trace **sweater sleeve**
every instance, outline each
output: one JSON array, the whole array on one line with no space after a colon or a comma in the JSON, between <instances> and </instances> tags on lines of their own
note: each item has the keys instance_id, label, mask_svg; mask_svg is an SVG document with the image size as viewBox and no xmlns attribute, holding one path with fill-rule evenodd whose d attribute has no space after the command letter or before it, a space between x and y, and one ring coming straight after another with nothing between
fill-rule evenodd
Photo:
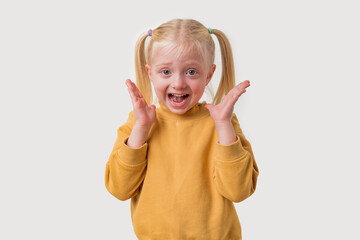
<instances>
[{"instance_id":1,"label":"sweater sleeve","mask_svg":"<svg viewBox=\"0 0 360 240\"><path fill-rule=\"evenodd\" d=\"M106 164L105 175L105 185L108 191L114 196L120 200L124 201L135 196L136 195L145 176L147 163L146 159L147 149L147 143L138 148L131 148L126 145L126 141L130 135L133 126L135 122L133 112L130 112L127 122L118 129L117 136L113 149Z\"/></svg>"},{"instance_id":2,"label":"sweater sleeve","mask_svg":"<svg viewBox=\"0 0 360 240\"><path fill-rule=\"evenodd\" d=\"M234 202L239 202L244 200L254 193L256 187L257 179L259 172L250 144L243 134L237 118L235 114L233 114L231 122L232 121L237 138L235 142L229 145L221 145L217 142L216 146L214 162L213 181L219 193L226 198Z\"/></svg>"}]
</instances>

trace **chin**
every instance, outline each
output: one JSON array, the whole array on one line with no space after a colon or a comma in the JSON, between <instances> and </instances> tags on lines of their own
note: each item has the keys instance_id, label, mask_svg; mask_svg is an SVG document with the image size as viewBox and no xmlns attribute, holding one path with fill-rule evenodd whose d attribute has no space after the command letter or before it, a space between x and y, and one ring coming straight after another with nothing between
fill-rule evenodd
<instances>
[{"instance_id":1,"label":"chin","mask_svg":"<svg viewBox=\"0 0 360 240\"><path fill-rule=\"evenodd\" d=\"M178 109L170 108L168 107L171 112L175 114L181 115L185 113L189 110L188 108L182 109Z\"/></svg>"}]
</instances>

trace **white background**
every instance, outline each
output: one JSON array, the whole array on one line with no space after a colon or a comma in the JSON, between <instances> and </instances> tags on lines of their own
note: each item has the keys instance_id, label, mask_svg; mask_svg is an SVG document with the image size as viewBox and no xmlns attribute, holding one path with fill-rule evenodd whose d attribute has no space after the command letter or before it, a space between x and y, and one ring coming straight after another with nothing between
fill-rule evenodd
<instances>
[{"instance_id":1,"label":"white background","mask_svg":"<svg viewBox=\"0 0 360 240\"><path fill-rule=\"evenodd\" d=\"M130 201L120 201L108 193L104 184L105 166L115 141L117 128L126 121L131 104L124 81L128 78L134 79L134 48L136 39L144 32L174 18L195 18L206 26L221 30L227 34L232 44L235 59L237 82L248 79L252 84L236 105L235 110L245 135L251 143L260 171L256 193L247 200L235 204L243 230L243 240L279 239L360 239L359 226L359 123L360 40L359 33L359 4L355 1L322 1L318 0L286 1L204 1L184 0L175 2L167 1L78 1L8 1L0 2L0 102L1 106L0 129L0 174L1 194L0 215L0 239L136 239L131 224ZM215 75L213 85L215 89L219 75ZM221 68L217 54L218 73Z\"/></svg>"}]
</instances>

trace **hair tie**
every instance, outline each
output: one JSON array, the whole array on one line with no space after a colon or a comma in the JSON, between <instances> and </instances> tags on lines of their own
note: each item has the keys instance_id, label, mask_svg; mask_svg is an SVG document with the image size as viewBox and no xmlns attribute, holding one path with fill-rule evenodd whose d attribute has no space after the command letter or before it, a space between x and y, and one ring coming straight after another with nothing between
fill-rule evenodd
<instances>
[{"instance_id":1,"label":"hair tie","mask_svg":"<svg viewBox=\"0 0 360 240\"><path fill-rule=\"evenodd\" d=\"M208 28L209 33L212 34L213 34L213 29L212 28Z\"/></svg>"},{"instance_id":2,"label":"hair tie","mask_svg":"<svg viewBox=\"0 0 360 240\"><path fill-rule=\"evenodd\" d=\"M152 30L150 28L148 31L148 36L150 36L151 38L152 34Z\"/></svg>"}]
</instances>

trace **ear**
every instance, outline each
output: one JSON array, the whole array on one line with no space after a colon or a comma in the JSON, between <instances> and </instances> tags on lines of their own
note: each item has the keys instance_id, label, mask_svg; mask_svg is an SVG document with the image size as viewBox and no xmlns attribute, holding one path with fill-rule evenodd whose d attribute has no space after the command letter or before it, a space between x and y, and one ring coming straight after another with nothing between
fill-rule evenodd
<instances>
[{"instance_id":1,"label":"ear","mask_svg":"<svg viewBox=\"0 0 360 240\"><path fill-rule=\"evenodd\" d=\"M206 81L206 84L207 86L210 81L216 69L216 65L214 64L213 63L210 67Z\"/></svg>"},{"instance_id":2,"label":"ear","mask_svg":"<svg viewBox=\"0 0 360 240\"><path fill-rule=\"evenodd\" d=\"M146 63L145 68L148 74L150 80L152 81L151 71L151 67L147 64Z\"/></svg>"}]
</instances>

